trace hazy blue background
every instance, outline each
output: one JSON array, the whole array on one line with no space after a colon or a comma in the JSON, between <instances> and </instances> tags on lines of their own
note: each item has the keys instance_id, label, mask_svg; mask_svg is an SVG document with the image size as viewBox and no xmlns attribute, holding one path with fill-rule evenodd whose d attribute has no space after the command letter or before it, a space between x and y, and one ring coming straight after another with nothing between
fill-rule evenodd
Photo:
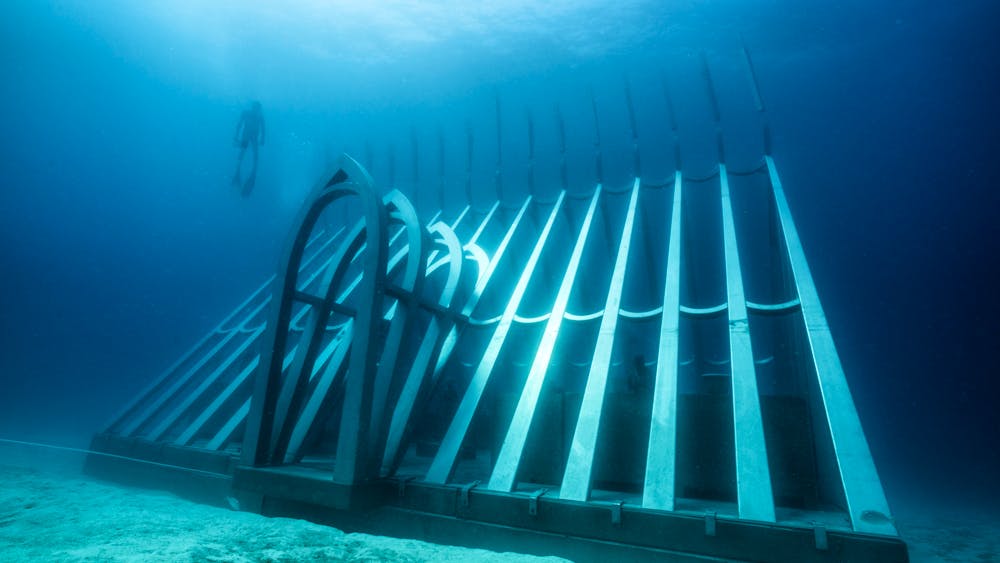
<instances>
[{"instance_id":1,"label":"hazy blue background","mask_svg":"<svg viewBox=\"0 0 1000 563\"><path fill-rule=\"evenodd\" d=\"M508 183L523 169L525 111L530 108L538 122L540 161L553 163L553 104L562 106L569 130L572 179L591 182L589 85L601 108L611 181L623 181L629 169L621 77L633 81L646 161L654 175L666 173L652 164L666 132L658 72L669 70L672 88L693 107L704 103L696 56L705 50L717 74L727 117L740 132L742 115L753 117L739 60L739 32L753 52L775 136L775 155L868 437L890 494L905 487L951 493L964 487L970 497L1000 472L997 396L998 178L999 11L993 1L936 2L666 1L489 2L329 2L298 0L279 9L264 1L21 1L6 2L0 34L0 436L81 444L128 398L215 323L273 271L291 216L321 167L342 149L359 153L370 142L380 173L388 146L396 145L399 180L408 176L411 127L422 141L421 173L433 177L438 127L446 134L448 173L456 173L466 119L476 131L477 176L486 182L493 170L493 92L500 92L508 141ZM255 193L243 201L228 186L236 153L229 142L240 111L253 97L262 101L269 131ZM554 178L554 168L541 166L540 178ZM448 187L461 194L457 178Z\"/></svg>"}]
</instances>

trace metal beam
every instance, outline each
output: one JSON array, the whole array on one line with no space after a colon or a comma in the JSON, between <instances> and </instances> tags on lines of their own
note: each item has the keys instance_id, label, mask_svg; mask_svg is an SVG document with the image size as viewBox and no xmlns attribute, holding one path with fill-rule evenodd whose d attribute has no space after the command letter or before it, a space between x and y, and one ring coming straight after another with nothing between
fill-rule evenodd
<instances>
[{"instance_id":1,"label":"metal beam","mask_svg":"<svg viewBox=\"0 0 1000 563\"><path fill-rule=\"evenodd\" d=\"M361 167L346 155L341 160L341 167L330 171L322 176L311 192L308 204L303 207L293 224L294 228L281 262L282 266L275 281L274 299L268 324L269 337L261 356L261 364L255 379L248 420L242 447L242 461L248 466L269 463L272 427L280 388L281 366L280 358L287 342L289 323L292 311L292 295L296 287L307 234L313 229L322 211L328 203L357 191L343 183L348 177L343 167L347 166L352 173ZM376 209L365 209L370 213L376 213Z\"/></svg>"},{"instance_id":2,"label":"metal beam","mask_svg":"<svg viewBox=\"0 0 1000 563\"><path fill-rule=\"evenodd\" d=\"M324 404L330 400L330 391L337 380L341 378L353 336L354 320L349 318L347 323L330 346L333 350L330 360L324 368L303 407L289 435L283 458L283 463L290 463L299 457L301 448L307 436L314 428L314 422Z\"/></svg>"},{"instance_id":3,"label":"metal beam","mask_svg":"<svg viewBox=\"0 0 1000 563\"><path fill-rule=\"evenodd\" d=\"M461 314L468 316L474 311L485 289L509 247L509 243L520 225L532 200L530 195L522 205L498 246L484 271L480 270L476 284L463 309ZM450 356L457 342L458 334L457 328L453 326L448 333L437 361L434 373L435 380L441 372L447 360ZM474 256L479 253L483 253L477 242L485 228L494 216L501 202L496 201L468 243L463 247L466 251Z\"/></svg>"},{"instance_id":4,"label":"metal beam","mask_svg":"<svg viewBox=\"0 0 1000 563\"><path fill-rule=\"evenodd\" d=\"M494 466L488 487L493 490L510 491L514 486L524 448L547 372L551 364L552 355L577 275L597 204L601 194L601 189L599 185L595 190L572 252L540 342L511 422Z\"/></svg>"},{"instance_id":5,"label":"metal beam","mask_svg":"<svg viewBox=\"0 0 1000 563\"><path fill-rule=\"evenodd\" d=\"M665 274L663 306L659 338L657 364L653 394L651 421L644 481L642 507L673 511L675 504L678 373L679 363L679 336L680 300L682 173L678 168L674 178L674 191L667 254L667 265Z\"/></svg>"},{"instance_id":6,"label":"metal beam","mask_svg":"<svg viewBox=\"0 0 1000 563\"><path fill-rule=\"evenodd\" d=\"M264 331L263 327L256 330L249 336L218 365L212 372L207 375L195 389L187 393L180 402L160 422L146 437L154 441L160 440L163 436L198 399L202 397L213 384L225 373L230 370L231 366L250 349L251 345L256 344L259 337Z\"/></svg>"},{"instance_id":7,"label":"metal beam","mask_svg":"<svg viewBox=\"0 0 1000 563\"><path fill-rule=\"evenodd\" d=\"M131 436L185 386L191 381L194 375L202 369L231 341L240 333L236 329L227 333L202 357L179 377L164 391L157 395L155 399L125 426L121 429L120 434L124 436Z\"/></svg>"},{"instance_id":8,"label":"metal beam","mask_svg":"<svg viewBox=\"0 0 1000 563\"><path fill-rule=\"evenodd\" d=\"M364 220L359 220L339 247L322 278L319 287L321 302L310 307L305 329L299 341L293 363L284 375L274 410L268 457L277 462L283 459L288 438L299 412L314 366L331 313L331 304L336 301L335 292L354 257L358 255L366 237L370 238L370 228ZM273 331L280 332L287 330L287 326L275 325ZM284 287L284 291L295 291L294 287Z\"/></svg>"},{"instance_id":9,"label":"metal beam","mask_svg":"<svg viewBox=\"0 0 1000 563\"><path fill-rule=\"evenodd\" d=\"M848 387L845 375L800 241L782 185L772 158L765 156L776 207L801 307L802 315L834 449L851 523L856 531L879 534L896 535L886 499Z\"/></svg>"},{"instance_id":10,"label":"metal beam","mask_svg":"<svg viewBox=\"0 0 1000 563\"><path fill-rule=\"evenodd\" d=\"M641 166L641 154L639 144L638 129L635 110L633 102L630 82L626 76L624 80L624 87L632 144L634 176L640 179L642 175Z\"/></svg>"},{"instance_id":11,"label":"metal beam","mask_svg":"<svg viewBox=\"0 0 1000 563\"><path fill-rule=\"evenodd\" d=\"M513 291L512 295L481 359L427 474L424 480L434 483L444 483L449 480L454 469L455 460L467 433L468 429L511 327L518 308L523 298L552 228L564 201L566 192L561 191L552 209Z\"/></svg>"},{"instance_id":12,"label":"metal beam","mask_svg":"<svg viewBox=\"0 0 1000 563\"><path fill-rule=\"evenodd\" d=\"M587 501L590 492L593 463L605 395L607 380L611 367L612 354L628 260L640 185L640 178L635 178L621 235L602 320L576 427L560 491L560 499Z\"/></svg>"},{"instance_id":13,"label":"metal beam","mask_svg":"<svg viewBox=\"0 0 1000 563\"><path fill-rule=\"evenodd\" d=\"M205 448L209 450L221 450L232 440L240 426L248 416L251 409L252 399L248 397L206 445Z\"/></svg>"},{"instance_id":14,"label":"metal beam","mask_svg":"<svg viewBox=\"0 0 1000 563\"><path fill-rule=\"evenodd\" d=\"M497 201L503 201L503 167L502 134L502 129L501 110L499 97L499 93L495 91L495 108L496 130L496 141L497 145L496 150L495 189L495 193Z\"/></svg>"},{"instance_id":15,"label":"metal beam","mask_svg":"<svg viewBox=\"0 0 1000 563\"><path fill-rule=\"evenodd\" d=\"M189 360L214 337L229 332L223 328L228 324L256 300L263 295L263 304L269 303L270 295L264 295L265 291L269 289L276 276L272 275L228 315L211 331L205 335L156 379L115 415L105 427L105 432L109 432L122 423L139 405L142 401L164 385L177 370ZM303 268L320 254L343 230L343 227L331 237L320 245L303 264ZM307 242L306 251L324 236L325 231L321 230ZM255 308L250 314L246 315L245 322L260 310ZM129 435L122 431L121 435ZM144 422L140 420L138 424Z\"/></svg>"},{"instance_id":16,"label":"metal beam","mask_svg":"<svg viewBox=\"0 0 1000 563\"><path fill-rule=\"evenodd\" d=\"M529 108L526 113L528 140L528 160L527 164L528 190L529 194L537 197L535 181L535 138L534 119Z\"/></svg>"},{"instance_id":17,"label":"metal beam","mask_svg":"<svg viewBox=\"0 0 1000 563\"><path fill-rule=\"evenodd\" d=\"M595 171L597 184L603 184L604 180L603 161L602 147L600 126L599 115L595 96L591 87L590 92L591 103L595 133L594 143L595 159Z\"/></svg>"},{"instance_id":18,"label":"metal beam","mask_svg":"<svg viewBox=\"0 0 1000 563\"><path fill-rule=\"evenodd\" d=\"M242 370L238 374L222 392L216 396L212 403L202 411L196 419L173 441L174 445L185 446L190 444L198 433L202 430L209 419L217 413L224 403L236 393L258 366L260 357L258 355Z\"/></svg>"},{"instance_id":19,"label":"metal beam","mask_svg":"<svg viewBox=\"0 0 1000 563\"><path fill-rule=\"evenodd\" d=\"M391 406L386 404L394 401L406 372L398 369L397 357L404 338L410 339L413 328L412 318L417 312L417 298L422 295L427 264L427 230L420 224L414 208L402 194L397 193L392 199L385 202L393 208L390 218L403 222L407 234L406 263L400 286L406 294L396 301L395 313L383 342L383 347L375 373L371 414L370 450L372 458L368 470L376 473L380 470L374 464L380 464L384 438L388 421L383 421L385 410L391 411Z\"/></svg>"},{"instance_id":20,"label":"metal beam","mask_svg":"<svg viewBox=\"0 0 1000 563\"><path fill-rule=\"evenodd\" d=\"M176 445L188 445L202 429L204 425L236 392L242 385L245 380L259 364L260 358L259 353L253 359L249 365L237 375L234 379L184 432L174 441ZM308 276L302 286L306 289L321 275L334 259L336 255L330 255L314 272ZM324 242L320 250L324 249L337 239L347 228L342 226L334 235ZM286 355L283 361L282 370L284 372L294 357L297 346L295 346ZM309 312L309 308L303 308L292 319L290 323L293 327ZM305 273L305 268L320 254L318 252L305 261L299 273ZM268 296L264 303L270 303L272 296Z\"/></svg>"},{"instance_id":21,"label":"metal beam","mask_svg":"<svg viewBox=\"0 0 1000 563\"><path fill-rule=\"evenodd\" d=\"M395 469L404 452L404 437L414 407L429 388L428 375L432 372L443 341L441 335L446 333L454 324L450 317L442 315L436 315L431 318L422 338L393 410L383 451L381 474L389 474ZM431 232L441 236L441 242L448 248L448 256L433 264L428 265L427 273L428 277L440 265L449 264L448 276L438 300L438 305L447 310L451 310L461 276L464 259L460 242L454 232L442 223L437 223L430 228Z\"/></svg>"},{"instance_id":22,"label":"metal beam","mask_svg":"<svg viewBox=\"0 0 1000 563\"><path fill-rule=\"evenodd\" d=\"M719 163L727 287L728 316L735 443L736 477L739 517L744 519L774 522L775 518L773 498L765 439L758 392L748 317L745 298L732 202L725 164Z\"/></svg>"},{"instance_id":23,"label":"metal beam","mask_svg":"<svg viewBox=\"0 0 1000 563\"><path fill-rule=\"evenodd\" d=\"M352 281L337 297L336 302L344 302L351 293L356 289L363 279L363 274L358 273ZM324 361L337 351L336 342L329 344L319 357L320 361L314 366L310 378L314 377L321 368ZM302 287L307 287L314 282L327 266L331 264L336 256L331 256L318 270L308 277ZM243 418L249 410L241 407L225 426L234 428L243 422ZM283 361L282 372L285 373L295 356L299 346L295 345L286 355ZM309 312L309 308L303 308L291 319L290 326L294 326ZM390 272L405 255L405 250L393 257L388 266ZM394 244L397 239L404 234L405 230L401 230L394 234L390 240L390 246ZM218 441L225 432L221 432L213 441L221 448L226 443ZM358 259L366 246L362 246L356 254L351 259L352 263ZM301 424L303 415L295 422L296 427ZM350 332L346 332L347 336L340 335L339 338L350 338ZM432 217L432 223L439 216L440 211ZM345 325L341 330L348 331L349 327ZM345 229L341 228L337 235ZM254 361L259 361L259 355ZM461 220L461 215L456 222ZM226 394L231 392L227 389ZM303 413L307 412L304 408Z\"/></svg>"},{"instance_id":24,"label":"metal beam","mask_svg":"<svg viewBox=\"0 0 1000 563\"><path fill-rule=\"evenodd\" d=\"M560 108L556 104L555 112L557 127L559 150L559 159L560 179L562 190L568 190L568 178L566 152L566 133L564 120Z\"/></svg>"},{"instance_id":25,"label":"metal beam","mask_svg":"<svg viewBox=\"0 0 1000 563\"><path fill-rule=\"evenodd\" d=\"M350 160L351 170L363 193L362 201L366 211L366 230L368 237L364 267L364 281L359 287L358 301L366 307L355 317L355 330L350 359L349 373L346 382L334 473L334 481L341 484L354 484L360 480L367 479L369 425L374 383L370 376L377 363L381 329L383 290L386 276L388 245L386 234L387 212L375 192L373 179L359 166Z\"/></svg>"}]
</instances>

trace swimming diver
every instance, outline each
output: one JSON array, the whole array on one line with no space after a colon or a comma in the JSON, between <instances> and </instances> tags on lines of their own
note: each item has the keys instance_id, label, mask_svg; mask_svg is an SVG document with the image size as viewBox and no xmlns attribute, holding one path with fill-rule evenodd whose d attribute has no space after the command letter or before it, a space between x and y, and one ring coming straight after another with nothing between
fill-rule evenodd
<instances>
[{"instance_id":1,"label":"swimming diver","mask_svg":"<svg viewBox=\"0 0 1000 563\"><path fill-rule=\"evenodd\" d=\"M265 139L265 125L261 110L261 105L259 101L253 101L248 109L243 111L236 127L232 144L240 149L235 172L232 181L232 185L238 188L242 185L240 175L242 162L248 146L252 147L253 157L251 172L242 186L242 196L247 197L254 187L258 160L258 146L264 145Z\"/></svg>"}]
</instances>

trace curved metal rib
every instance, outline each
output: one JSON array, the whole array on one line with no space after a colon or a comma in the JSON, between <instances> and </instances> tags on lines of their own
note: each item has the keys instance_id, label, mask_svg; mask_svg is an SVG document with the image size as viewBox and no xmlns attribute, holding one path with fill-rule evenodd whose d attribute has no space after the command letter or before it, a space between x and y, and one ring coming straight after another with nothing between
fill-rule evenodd
<instances>
[{"instance_id":1,"label":"curved metal rib","mask_svg":"<svg viewBox=\"0 0 1000 563\"><path fill-rule=\"evenodd\" d=\"M441 335L446 333L454 325L452 318L436 315L431 320L422 338L416 355L406 376L404 386L400 392L388 428L381 464L380 474L390 474L394 471L402 457L404 439L414 406L430 387L428 384L429 376L434 366L434 360L441 347L442 341ZM451 229L440 222L430 228L431 233L438 235L448 251L448 257L437 264L449 264L449 274L438 300L438 305L445 309L451 310L461 276L464 259L460 242ZM431 266L428 271L428 276L435 267Z\"/></svg>"}]
</instances>

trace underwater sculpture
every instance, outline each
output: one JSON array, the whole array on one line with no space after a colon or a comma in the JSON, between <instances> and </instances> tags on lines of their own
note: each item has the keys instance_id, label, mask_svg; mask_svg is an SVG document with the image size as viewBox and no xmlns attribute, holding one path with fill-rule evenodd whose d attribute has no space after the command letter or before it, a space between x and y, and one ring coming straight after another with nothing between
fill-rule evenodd
<instances>
[{"instance_id":1,"label":"underwater sculpture","mask_svg":"<svg viewBox=\"0 0 1000 563\"><path fill-rule=\"evenodd\" d=\"M659 185L642 181L630 89L626 88L637 175L627 186L605 186L598 141L595 186L577 192L564 185L545 194L534 186L523 200L504 192L498 165L494 202L480 209L471 203L423 216L399 189L381 190L366 169L347 155L320 179L297 219L279 271L94 438L93 449L232 477L213 494L238 500L242 509L322 520L342 527L439 541L565 555L574 559L700 557L779 561L906 561L906 546L898 539L767 141L758 165L735 172L727 166L711 79L706 70L719 147L717 165L709 175L685 176L677 149L673 177ZM93 458L93 471L113 472L112 461Z\"/></svg>"}]
</instances>

